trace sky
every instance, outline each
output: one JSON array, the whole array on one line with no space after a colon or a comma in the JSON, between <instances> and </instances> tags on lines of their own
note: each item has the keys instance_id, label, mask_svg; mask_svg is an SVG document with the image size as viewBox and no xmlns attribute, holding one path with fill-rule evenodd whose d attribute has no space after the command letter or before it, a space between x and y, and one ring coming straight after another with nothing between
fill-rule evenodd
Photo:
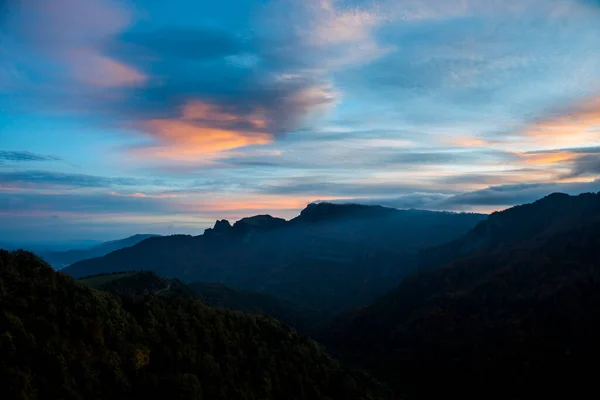
<instances>
[{"instance_id":1,"label":"sky","mask_svg":"<svg viewBox=\"0 0 600 400\"><path fill-rule=\"evenodd\" d=\"M199 234L219 218L235 219L265 213L290 219L311 201L347 201L403 208L488 212L535 200L553 192L580 193L600 190L600 0L269 0L0 0L0 241L112 239L136 233Z\"/></svg>"}]
</instances>

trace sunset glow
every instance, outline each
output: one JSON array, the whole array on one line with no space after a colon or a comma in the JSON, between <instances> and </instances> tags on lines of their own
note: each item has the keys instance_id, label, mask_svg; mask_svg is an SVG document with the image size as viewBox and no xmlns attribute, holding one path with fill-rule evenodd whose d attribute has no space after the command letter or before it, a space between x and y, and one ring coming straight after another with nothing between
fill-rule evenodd
<instances>
[{"instance_id":1,"label":"sunset glow","mask_svg":"<svg viewBox=\"0 0 600 400\"><path fill-rule=\"evenodd\" d=\"M600 189L600 6L591 0L518 2L471 0L376 1L318 0L256 0L151 2L135 0L17 0L9 3L0 20L0 237L19 237L33 231L41 237L58 230L64 239L73 238L88 225L104 240L140 231L200 233L216 219L269 213L290 219L311 201L324 200L380 204L392 207L458 211L498 210L561 190L573 194ZM39 229L24 229L38 219Z\"/></svg>"}]
</instances>

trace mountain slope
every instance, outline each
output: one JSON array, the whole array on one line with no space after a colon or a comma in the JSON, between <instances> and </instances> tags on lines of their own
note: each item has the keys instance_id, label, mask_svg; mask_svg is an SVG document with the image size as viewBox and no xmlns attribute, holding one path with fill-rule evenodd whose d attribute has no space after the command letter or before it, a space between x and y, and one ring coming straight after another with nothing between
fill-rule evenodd
<instances>
[{"instance_id":1,"label":"mountain slope","mask_svg":"<svg viewBox=\"0 0 600 400\"><path fill-rule=\"evenodd\" d=\"M326 355L315 343L305 339L272 319L210 308L197 301L165 296L147 295L142 298L120 297L88 288L55 271L31 253L0 251L0 382L3 396L12 399L140 399L144 398L205 399L362 399L387 398L386 393L363 374L346 369Z\"/></svg>"},{"instance_id":2,"label":"mountain slope","mask_svg":"<svg viewBox=\"0 0 600 400\"><path fill-rule=\"evenodd\" d=\"M235 290L221 284L195 282L190 284L185 284L176 279L165 279L148 270L139 272L125 272L91 276L79 279L78 282L95 289L105 291L119 295L128 295L137 296L147 294L157 294L199 300L208 306L254 314L258 314L277 319L304 334L311 333L319 321L326 319L317 312L264 294L240 290Z\"/></svg>"},{"instance_id":3,"label":"mountain slope","mask_svg":"<svg viewBox=\"0 0 600 400\"><path fill-rule=\"evenodd\" d=\"M525 241L540 240L562 230L589 222L600 215L600 197L592 192L575 196L559 193L554 193L533 203L517 206L501 212L493 213L463 237L449 243L424 250L420 255L420 268L424 270L439 267L465 256L482 252L506 248Z\"/></svg>"},{"instance_id":4,"label":"mountain slope","mask_svg":"<svg viewBox=\"0 0 600 400\"><path fill-rule=\"evenodd\" d=\"M63 271L76 277L127 270L149 270L165 277L175 277L187 282L218 282L233 288L263 293L326 313L335 313L367 304L379 295L398 284L401 279L417 267L418 250L454 239L465 233L486 216L475 214L461 214L408 210L399 210L377 207L320 203L311 205L296 218L288 222L268 216L258 216L241 220L232 225L227 221L219 221L201 237L175 236L149 239L133 247L114 252L104 257L80 262L67 268Z\"/></svg>"},{"instance_id":5,"label":"mountain slope","mask_svg":"<svg viewBox=\"0 0 600 400\"><path fill-rule=\"evenodd\" d=\"M441 394L466 398L499 398L524 399L555 395L559 390L568 388L570 397L593 386L593 369L588 369L600 356L600 277L600 212L589 207L586 219L560 219L565 223L551 224L553 233L531 236L517 231L530 229L515 222L515 209L505 212L513 220L514 237L532 237L509 246L491 250L456 261L443 268L415 275L406 279L396 288L365 309L339 318L321 337L336 354L355 364L371 370L375 375L389 382L398 390L415 398L429 398ZM530 217L547 211L548 202L540 201L526 208ZM596 202L599 195L586 195L586 201ZM572 204L579 204L580 198L571 198ZM528 224L532 219L524 218L520 222ZM570 213L557 207L556 212ZM502 212L495 217L502 220Z\"/></svg>"},{"instance_id":6,"label":"mountain slope","mask_svg":"<svg viewBox=\"0 0 600 400\"><path fill-rule=\"evenodd\" d=\"M235 290L221 284L200 283L196 282L188 285L201 299L204 303L212 307L216 307L273 317L305 334L312 332L318 322L325 318L317 311L300 306L296 304L278 299L274 297L254 292L239 290Z\"/></svg>"},{"instance_id":7,"label":"mountain slope","mask_svg":"<svg viewBox=\"0 0 600 400\"><path fill-rule=\"evenodd\" d=\"M71 250L56 252L45 252L41 253L41 257L55 268L60 269L79 261L92 258L103 256L117 250L135 245L146 239L157 236L159 235L145 234L139 234L127 238L113 241L105 242L88 248Z\"/></svg>"}]
</instances>

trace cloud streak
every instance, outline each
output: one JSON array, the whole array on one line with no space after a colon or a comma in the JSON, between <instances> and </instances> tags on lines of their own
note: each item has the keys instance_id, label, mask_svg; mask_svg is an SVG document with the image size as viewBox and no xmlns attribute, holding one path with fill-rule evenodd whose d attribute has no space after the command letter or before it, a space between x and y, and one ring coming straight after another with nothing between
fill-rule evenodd
<instances>
[{"instance_id":1,"label":"cloud streak","mask_svg":"<svg viewBox=\"0 0 600 400\"><path fill-rule=\"evenodd\" d=\"M62 159L56 156L38 154L27 151L0 151L0 161L17 162L37 162L58 161Z\"/></svg>"},{"instance_id":2,"label":"cloud streak","mask_svg":"<svg viewBox=\"0 0 600 400\"><path fill-rule=\"evenodd\" d=\"M115 177L108 177L80 174L74 174L46 171L40 171L29 170L25 171L12 171L0 172L0 186L15 187L62 187L101 188L117 186L137 186L147 184L152 181L137 178ZM156 180L154 183L163 183Z\"/></svg>"}]
</instances>

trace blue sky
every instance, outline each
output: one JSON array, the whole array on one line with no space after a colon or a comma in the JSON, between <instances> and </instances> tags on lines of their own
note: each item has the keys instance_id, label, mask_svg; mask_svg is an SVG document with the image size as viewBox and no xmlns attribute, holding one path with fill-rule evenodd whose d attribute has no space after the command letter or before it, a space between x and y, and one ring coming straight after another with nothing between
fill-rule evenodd
<instances>
[{"instance_id":1,"label":"blue sky","mask_svg":"<svg viewBox=\"0 0 600 400\"><path fill-rule=\"evenodd\" d=\"M217 218L238 218L263 212L290 218L312 200L352 201L404 208L487 212L534 200L554 191L574 193L600 191L600 2L588 0L224 0L220 1L96 0L0 0L0 240L38 240L109 239L140 232L165 233L199 233Z\"/></svg>"}]
</instances>

